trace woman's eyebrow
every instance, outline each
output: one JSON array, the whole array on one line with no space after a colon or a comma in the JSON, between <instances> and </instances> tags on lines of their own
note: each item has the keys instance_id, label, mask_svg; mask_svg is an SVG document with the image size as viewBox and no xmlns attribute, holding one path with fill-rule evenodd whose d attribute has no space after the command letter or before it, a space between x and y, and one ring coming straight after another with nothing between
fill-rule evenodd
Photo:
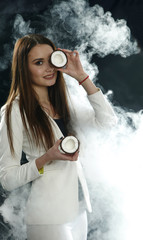
<instances>
[{"instance_id":1,"label":"woman's eyebrow","mask_svg":"<svg viewBox=\"0 0 143 240\"><path fill-rule=\"evenodd\" d=\"M33 60L32 61L32 62L44 60L44 58L37 58Z\"/></svg>"}]
</instances>

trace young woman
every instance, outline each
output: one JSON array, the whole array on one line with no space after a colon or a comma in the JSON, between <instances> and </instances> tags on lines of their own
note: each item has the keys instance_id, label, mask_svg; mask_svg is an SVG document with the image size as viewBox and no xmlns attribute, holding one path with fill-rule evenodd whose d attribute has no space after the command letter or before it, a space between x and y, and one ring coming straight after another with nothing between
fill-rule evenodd
<instances>
[{"instance_id":1,"label":"young woman","mask_svg":"<svg viewBox=\"0 0 143 240\"><path fill-rule=\"evenodd\" d=\"M79 152L70 155L61 153L58 148L61 138L69 134L71 130L70 124L71 120L71 110L68 101L63 72L75 78L87 93L87 97L95 112L95 119L98 126L102 127L115 122L115 115L110 105L104 97L100 89L94 85L83 68L77 51L73 51L62 49L67 55L68 59L68 63L65 68L58 69L53 67L49 61L51 53L56 49L54 45L50 40L43 36L38 34L31 34L23 37L16 42L13 55L12 66L12 82L8 100L1 110L0 137L0 180L4 189L11 191L32 181L32 186L26 208L25 220L27 225L27 234L28 240L75 240L73 239L84 240L87 238L87 222L85 210L79 211L78 186L78 178L81 184L88 210L91 211L90 201L86 184L78 158ZM20 165L22 150L26 155L28 163Z\"/></svg>"}]
</instances>

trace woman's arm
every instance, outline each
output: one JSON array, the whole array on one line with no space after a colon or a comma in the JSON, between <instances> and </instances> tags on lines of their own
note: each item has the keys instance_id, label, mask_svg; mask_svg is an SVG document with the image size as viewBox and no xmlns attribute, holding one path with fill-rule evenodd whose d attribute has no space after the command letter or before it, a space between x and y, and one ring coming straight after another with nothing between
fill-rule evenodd
<instances>
[{"instance_id":1,"label":"woman's arm","mask_svg":"<svg viewBox=\"0 0 143 240\"><path fill-rule=\"evenodd\" d=\"M117 117L114 111L112 106L103 94L101 90L99 88L99 91L97 93L93 94L87 96L89 101L93 108L95 113L95 120L98 126L99 126L105 129L108 128L115 126L117 123Z\"/></svg>"},{"instance_id":2,"label":"woman's arm","mask_svg":"<svg viewBox=\"0 0 143 240\"><path fill-rule=\"evenodd\" d=\"M88 75L84 70L80 61L80 59L78 51L74 50L75 51L65 50L67 49L62 49L62 51L63 51L67 54L68 58L68 63L66 67L67 68L63 68L57 69L60 71L69 75L77 80L79 84L81 83L88 95L90 95L95 93L100 90L96 87L90 79L90 77L87 77ZM86 77L87 79L82 83L80 82L82 82Z\"/></svg>"},{"instance_id":3,"label":"woman's arm","mask_svg":"<svg viewBox=\"0 0 143 240\"><path fill-rule=\"evenodd\" d=\"M23 139L23 125L20 112L19 109L18 103L14 103L12 107L11 116L11 125L13 140L13 144L15 153L13 156L11 153L7 132L7 126L5 120L5 112L4 107L2 110L0 126L0 182L3 188L8 191L11 191L28 183L36 179L41 176L42 176L38 170L40 170L46 164L58 159L63 160L76 161L78 157L78 152L72 155L63 154L59 151L58 146L61 140L59 140L42 156L25 164L21 165L20 162L22 153Z\"/></svg>"},{"instance_id":4,"label":"woman's arm","mask_svg":"<svg viewBox=\"0 0 143 240\"><path fill-rule=\"evenodd\" d=\"M56 160L57 160L61 161L59 160L71 161L75 161L79 158L78 157L79 152L78 151L73 154L64 154L60 152L58 148L60 143L62 140L60 139L58 140L57 140L55 144L42 156L37 159L36 160L36 165L38 169L39 170L43 168L45 164L50 163Z\"/></svg>"},{"instance_id":5,"label":"woman's arm","mask_svg":"<svg viewBox=\"0 0 143 240\"><path fill-rule=\"evenodd\" d=\"M23 126L21 117L19 109L18 103L13 103L11 114L11 125L13 140L13 144L15 152L15 155L12 155L11 152L8 139L7 131L7 127L5 119L5 110L3 107L1 112L0 133L0 182L5 190L10 191L14 189L24 185L29 182L32 181L40 176L40 174L36 166L35 161L32 161L22 165L20 163L22 151L23 139Z\"/></svg>"},{"instance_id":6,"label":"woman's arm","mask_svg":"<svg viewBox=\"0 0 143 240\"><path fill-rule=\"evenodd\" d=\"M99 126L104 128L112 126L116 124L117 122L117 118L113 109L111 105L107 100L100 89L96 87L96 85L92 82L88 76L88 75L84 70L80 61L79 55L78 51L72 51L64 49L61 49L67 54L68 58L68 63L65 69L57 69L60 71L69 75L77 80L80 85L84 88L87 93L87 95L88 99L94 110L95 114L95 120L96 122ZM83 80L86 79L85 81Z\"/></svg>"}]
</instances>

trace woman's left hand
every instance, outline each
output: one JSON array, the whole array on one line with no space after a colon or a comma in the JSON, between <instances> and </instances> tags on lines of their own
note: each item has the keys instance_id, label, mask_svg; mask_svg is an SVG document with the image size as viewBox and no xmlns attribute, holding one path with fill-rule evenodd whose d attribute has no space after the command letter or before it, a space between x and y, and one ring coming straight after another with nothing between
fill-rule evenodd
<instances>
[{"instance_id":1,"label":"woman's left hand","mask_svg":"<svg viewBox=\"0 0 143 240\"><path fill-rule=\"evenodd\" d=\"M72 50L62 49L58 48L57 50L61 50L66 53L67 57L68 57L68 61L67 65L63 68L61 68L57 69L57 70L67 74L74 78L79 82L83 80L87 75L84 71L80 60L79 54L77 50L71 51Z\"/></svg>"}]
</instances>

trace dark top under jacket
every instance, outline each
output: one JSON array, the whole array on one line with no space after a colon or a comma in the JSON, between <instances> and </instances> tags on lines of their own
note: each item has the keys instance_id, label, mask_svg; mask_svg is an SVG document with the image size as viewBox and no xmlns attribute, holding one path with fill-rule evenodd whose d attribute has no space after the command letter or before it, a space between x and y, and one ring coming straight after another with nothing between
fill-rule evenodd
<instances>
[{"instance_id":1,"label":"dark top under jacket","mask_svg":"<svg viewBox=\"0 0 143 240\"><path fill-rule=\"evenodd\" d=\"M67 136L67 130L66 130L64 122L62 118L58 119L53 119L57 124L64 136Z\"/></svg>"}]
</instances>

